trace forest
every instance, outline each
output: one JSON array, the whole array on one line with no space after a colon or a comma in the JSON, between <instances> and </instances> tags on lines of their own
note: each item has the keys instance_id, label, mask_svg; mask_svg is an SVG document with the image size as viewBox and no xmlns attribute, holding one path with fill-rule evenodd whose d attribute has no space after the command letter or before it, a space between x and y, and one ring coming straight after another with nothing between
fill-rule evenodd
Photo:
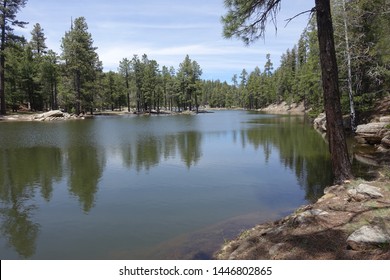
<instances>
[{"instance_id":1,"label":"forest","mask_svg":"<svg viewBox=\"0 0 390 280\"><path fill-rule=\"evenodd\" d=\"M280 59L280 66L275 69L270 55L266 55L266 63L253 69L245 69L233 76L230 82L215 80L201 80L202 71L201 66L187 55L179 66L161 66L147 55L130 54L119 62L117 71L104 72L85 18L80 17L73 20L69 30L64 33L61 44L61 53L58 54L46 47L44 29L38 22L32 28L30 41L13 33L14 26L24 26L23 22L16 20L17 11L25 5L27 1L12 1L16 3L13 8L0 7L1 27L2 31L0 76L3 85L0 89L2 114L11 111L38 111L58 109L77 114L107 110L123 110L141 112L164 109L171 110L197 110L201 106L232 108L260 109L270 104L285 101L290 104L294 102L304 102L306 108L310 108L313 115L323 111L322 87L316 24L313 16L302 33L298 42L284 53ZM390 85L390 19L387 15L390 10L390 0L360 1L332 0L332 13L339 71L339 83L342 94L342 109L345 114L353 113L357 124L372 108L375 101L388 94Z\"/></svg>"}]
</instances>

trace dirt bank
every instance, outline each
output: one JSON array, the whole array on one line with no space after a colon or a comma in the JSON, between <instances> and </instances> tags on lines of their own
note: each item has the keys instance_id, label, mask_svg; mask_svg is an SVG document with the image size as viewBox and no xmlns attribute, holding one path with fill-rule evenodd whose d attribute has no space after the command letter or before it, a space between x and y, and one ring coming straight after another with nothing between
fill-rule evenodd
<instances>
[{"instance_id":1,"label":"dirt bank","mask_svg":"<svg viewBox=\"0 0 390 280\"><path fill-rule=\"evenodd\" d=\"M310 110L306 110L303 102L289 104L284 101L283 102L276 104L272 104L264 108L257 110L259 111L268 113L273 114L285 114L302 115L308 112Z\"/></svg>"},{"instance_id":2,"label":"dirt bank","mask_svg":"<svg viewBox=\"0 0 390 280\"><path fill-rule=\"evenodd\" d=\"M223 245L221 249L213 256L217 259L322 259L390 259L390 170L387 169L378 173L378 179L368 182L357 180L340 185L325 188L325 195L315 203L301 207L292 214L278 221L259 225L242 233L239 237Z\"/></svg>"}]
</instances>

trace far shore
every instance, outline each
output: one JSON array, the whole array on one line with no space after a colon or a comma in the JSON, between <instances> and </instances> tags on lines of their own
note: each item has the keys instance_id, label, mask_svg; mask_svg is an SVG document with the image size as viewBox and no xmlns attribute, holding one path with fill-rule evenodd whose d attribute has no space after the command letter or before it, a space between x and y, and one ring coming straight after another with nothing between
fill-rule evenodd
<instances>
[{"instance_id":1,"label":"far shore","mask_svg":"<svg viewBox=\"0 0 390 280\"><path fill-rule=\"evenodd\" d=\"M247 109L236 107L229 108L215 107L214 108L207 106L200 108L197 113L195 110L191 111L181 111L159 110L161 111L153 110L150 112L137 112L133 109L129 112L126 110L115 110L97 111L92 114L88 113L77 116L74 114L68 114L66 119L81 119L90 118L94 116L103 116L134 115L167 115L190 114L194 114L211 113L215 111L242 110L246 110L251 111ZM253 110L252 111L256 111L271 114L284 114L301 115L305 114L311 110L305 110L303 103L298 103L287 104L286 102L282 102L277 104L272 104L264 108ZM58 112L56 111L35 112L27 111L23 111L19 112L10 112L6 115L0 115L0 121L43 121L40 117L44 114L50 114L50 112ZM63 117L56 117L58 118L53 120L59 120ZM63 112L64 115L68 113Z\"/></svg>"}]
</instances>

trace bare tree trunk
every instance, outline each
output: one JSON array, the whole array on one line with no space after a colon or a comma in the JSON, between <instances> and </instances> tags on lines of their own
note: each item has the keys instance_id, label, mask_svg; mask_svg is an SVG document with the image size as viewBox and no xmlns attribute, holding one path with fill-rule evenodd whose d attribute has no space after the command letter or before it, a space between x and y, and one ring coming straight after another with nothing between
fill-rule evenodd
<instances>
[{"instance_id":1,"label":"bare tree trunk","mask_svg":"<svg viewBox=\"0 0 390 280\"><path fill-rule=\"evenodd\" d=\"M319 46L320 50L320 59L322 74L322 82L324 94L324 104L327 120L327 129L334 179L335 183L339 183L352 178L351 164L349 159L343 122L340 100L340 95L338 81L338 70L334 45L333 28L331 16L330 0L315 0L317 20Z\"/></svg>"},{"instance_id":2,"label":"bare tree trunk","mask_svg":"<svg viewBox=\"0 0 390 280\"><path fill-rule=\"evenodd\" d=\"M344 26L345 42L346 46L347 66L348 78L347 76L348 90L349 95L350 111L350 120L352 133L356 131L356 116L354 104L354 97L352 84L352 80L351 59L351 50L349 42L348 26L347 21L347 16L346 11L345 0L342 0L343 12Z\"/></svg>"},{"instance_id":3,"label":"bare tree trunk","mask_svg":"<svg viewBox=\"0 0 390 280\"><path fill-rule=\"evenodd\" d=\"M81 111L81 79L80 75L81 75L79 71L77 71L75 75L76 75L75 79L76 95L76 115L80 115Z\"/></svg>"},{"instance_id":4,"label":"bare tree trunk","mask_svg":"<svg viewBox=\"0 0 390 280\"><path fill-rule=\"evenodd\" d=\"M127 103L127 108L128 112L131 112L130 97L130 92L129 79L129 75L126 69L126 78L125 76L126 82L126 87Z\"/></svg>"}]
</instances>

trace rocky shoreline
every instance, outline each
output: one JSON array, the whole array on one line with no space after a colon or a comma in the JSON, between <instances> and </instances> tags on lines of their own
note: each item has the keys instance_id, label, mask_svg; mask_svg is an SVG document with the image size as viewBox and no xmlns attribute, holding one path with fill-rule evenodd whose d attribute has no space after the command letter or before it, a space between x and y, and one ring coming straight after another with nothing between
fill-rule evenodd
<instances>
[{"instance_id":1,"label":"rocky shoreline","mask_svg":"<svg viewBox=\"0 0 390 280\"><path fill-rule=\"evenodd\" d=\"M267 113L272 114L287 114L302 115L307 113L311 110L305 108L304 104L303 102L297 103L288 104L287 102L283 101L283 102L276 104L272 104L264 108L259 109L258 111Z\"/></svg>"},{"instance_id":2,"label":"rocky shoreline","mask_svg":"<svg viewBox=\"0 0 390 280\"><path fill-rule=\"evenodd\" d=\"M166 110L161 110L159 111L153 110L149 112L145 112L139 113L135 112L113 111L101 112L97 112L93 115L85 114L78 115L66 113L59 110L54 110L43 113L33 114L29 113L19 114L14 114L3 116L0 115L0 121L32 121L47 122L54 121L77 120L92 118L95 116L114 116L130 114L141 115L196 115L197 113L194 111L185 111L177 112ZM211 113L213 113L213 110L199 109L198 114Z\"/></svg>"},{"instance_id":3,"label":"rocky shoreline","mask_svg":"<svg viewBox=\"0 0 390 280\"><path fill-rule=\"evenodd\" d=\"M342 185L337 185L326 188L324 196L315 203L301 207L292 214L278 221L262 224L244 232L237 238L227 243L213 256L217 259L223 260L278 259L325 259L329 260L342 259L390 259L390 174L381 174L381 178L375 181L367 182L360 180L346 182Z\"/></svg>"},{"instance_id":4,"label":"rocky shoreline","mask_svg":"<svg viewBox=\"0 0 390 280\"><path fill-rule=\"evenodd\" d=\"M341 185L337 185L326 188L322 197L315 203L303 206L290 215L278 221L261 224L251 229L245 231L235 239L224 244L220 250L214 254L214 258L222 260L277 259L299 259L303 260L318 259L334 260L339 259L390 259L390 170L387 166L390 162L390 116L382 116L374 117L370 123L358 126L356 132L356 139L358 144L374 150L374 152L355 155L361 161L365 161L382 168L378 173L376 180L368 182L361 180L348 181ZM270 113L305 113L302 108L295 111L286 110L286 104L271 105L263 111ZM321 114L314 121L314 127L326 137L326 114ZM349 122L348 118L344 118L345 124Z\"/></svg>"},{"instance_id":5,"label":"rocky shoreline","mask_svg":"<svg viewBox=\"0 0 390 280\"><path fill-rule=\"evenodd\" d=\"M0 121L36 121L40 122L68 120L72 120L83 119L87 118L87 116L81 115L78 116L74 114L70 114L59 110L54 110L43 113L35 114L20 114L14 115L0 116Z\"/></svg>"},{"instance_id":6,"label":"rocky shoreline","mask_svg":"<svg viewBox=\"0 0 390 280\"><path fill-rule=\"evenodd\" d=\"M390 165L390 115L386 115L373 118L370 123L358 125L354 136L357 146L360 146L361 150L365 150L365 152L358 152L354 155L356 159L364 163L375 166ZM326 116L322 112L313 122L314 128L322 134L325 139L326 137ZM349 117L344 117L345 127L349 127Z\"/></svg>"}]
</instances>

